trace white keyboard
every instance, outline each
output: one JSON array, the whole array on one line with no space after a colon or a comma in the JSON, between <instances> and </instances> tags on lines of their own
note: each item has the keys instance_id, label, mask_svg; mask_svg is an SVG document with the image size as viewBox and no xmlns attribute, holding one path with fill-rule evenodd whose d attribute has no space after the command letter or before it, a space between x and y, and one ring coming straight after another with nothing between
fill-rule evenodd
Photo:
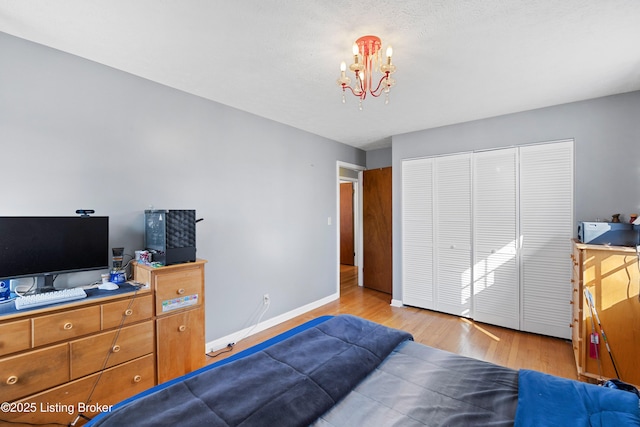
<instances>
[{"instance_id":1,"label":"white keyboard","mask_svg":"<svg viewBox=\"0 0 640 427\"><path fill-rule=\"evenodd\" d=\"M83 288L69 288L67 289L57 290L52 292L48 292L15 298L15 308L18 310L30 308L57 303L65 302L80 299L88 297Z\"/></svg>"}]
</instances>

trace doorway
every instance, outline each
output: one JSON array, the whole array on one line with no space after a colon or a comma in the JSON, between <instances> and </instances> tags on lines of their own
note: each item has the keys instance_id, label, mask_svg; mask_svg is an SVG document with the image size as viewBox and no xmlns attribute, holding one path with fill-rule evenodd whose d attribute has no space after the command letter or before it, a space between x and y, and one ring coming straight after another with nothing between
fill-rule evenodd
<instances>
[{"instance_id":1,"label":"doorway","mask_svg":"<svg viewBox=\"0 0 640 427\"><path fill-rule=\"evenodd\" d=\"M336 289L339 296L340 292L340 273L342 265L355 266L357 273L358 286L362 286L362 261L363 257L362 252L362 174L366 167L338 161L337 166L336 192L337 196L336 228L337 240L336 279ZM353 220L353 249L347 243L345 247L342 246L343 241L342 237L343 225L343 221L350 221ZM351 189L351 197L348 196L349 189ZM343 220L343 209L345 215Z\"/></svg>"},{"instance_id":2,"label":"doorway","mask_svg":"<svg viewBox=\"0 0 640 427\"><path fill-rule=\"evenodd\" d=\"M356 191L354 182L346 181L341 180L340 187L340 264L347 266L357 266L355 248L355 237L356 239L355 226L356 222L354 208L357 204L355 200Z\"/></svg>"}]
</instances>

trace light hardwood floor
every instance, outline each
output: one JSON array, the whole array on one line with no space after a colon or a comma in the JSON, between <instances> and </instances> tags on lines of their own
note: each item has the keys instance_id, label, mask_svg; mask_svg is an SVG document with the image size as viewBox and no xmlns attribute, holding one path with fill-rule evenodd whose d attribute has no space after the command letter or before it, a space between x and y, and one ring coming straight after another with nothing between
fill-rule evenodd
<instances>
[{"instance_id":1,"label":"light hardwood floor","mask_svg":"<svg viewBox=\"0 0 640 427\"><path fill-rule=\"evenodd\" d=\"M353 314L387 326L408 331L413 335L415 341L437 348L516 369L533 369L567 378L577 379L575 362L570 341L517 331L480 323L464 318L411 307L390 307L390 295L357 286L357 271L355 267L341 266L341 297L335 301L251 336L237 343L232 352L223 354L215 358L208 358L209 364L214 362L265 340L316 317L324 315Z\"/></svg>"}]
</instances>

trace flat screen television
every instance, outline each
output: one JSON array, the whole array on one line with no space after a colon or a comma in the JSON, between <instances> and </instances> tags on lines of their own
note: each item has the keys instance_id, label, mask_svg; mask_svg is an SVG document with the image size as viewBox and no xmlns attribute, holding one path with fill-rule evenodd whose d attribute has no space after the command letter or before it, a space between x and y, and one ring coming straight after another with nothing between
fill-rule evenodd
<instances>
[{"instance_id":1,"label":"flat screen television","mask_svg":"<svg viewBox=\"0 0 640 427\"><path fill-rule=\"evenodd\" d=\"M0 279L9 279L29 277L36 278L36 292L46 292L54 290L53 281L58 274L79 272L109 268L109 217L90 216L88 217L0 217Z\"/></svg>"}]
</instances>

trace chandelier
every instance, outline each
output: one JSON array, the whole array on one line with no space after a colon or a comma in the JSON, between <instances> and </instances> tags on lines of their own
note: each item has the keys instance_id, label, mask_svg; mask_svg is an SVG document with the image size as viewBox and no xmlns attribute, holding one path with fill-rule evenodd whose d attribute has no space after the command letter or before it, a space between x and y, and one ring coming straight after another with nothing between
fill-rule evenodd
<instances>
[{"instance_id":1,"label":"chandelier","mask_svg":"<svg viewBox=\"0 0 640 427\"><path fill-rule=\"evenodd\" d=\"M342 103L346 102L345 94L347 89L354 95L359 98L359 109L362 110L362 102L366 97L368 93L375 97L379 97L383 92L385 95L385 104L389 103L389 93L390 89L395 83L395 79L391 78L391 74L395 72L396 68L391 59L393 51L390 45L386 51L386 61L383 62L381 55L381 41L379 37L371 35L367 35L357 39L352 48L354 59L354 63L348 67L355 75L355 83L353 87L351 85L351 79L346 76L346 63L342 62L340 66L341 74L340 78L337 80L337 84L342 87L343 92L342 97ZM376 71L382 74L380 80L373 75ZM374 89L373 85L377 80L377 85Z\"/></svg>"}]
</instances>

